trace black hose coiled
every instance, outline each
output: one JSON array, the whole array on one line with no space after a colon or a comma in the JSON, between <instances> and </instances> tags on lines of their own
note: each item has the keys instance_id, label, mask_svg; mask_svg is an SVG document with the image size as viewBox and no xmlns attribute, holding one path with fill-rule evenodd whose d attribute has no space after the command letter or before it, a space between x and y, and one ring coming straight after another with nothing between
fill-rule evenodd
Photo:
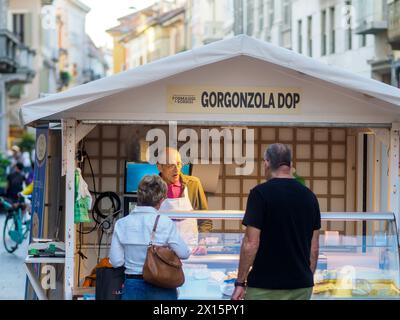
<instances>
[{"instance_id":1,"label":"black hose coiled","mask_svg":"<svg viewBox=\"0 0 400 320\"><path fill-rule=\"evenodd\" d=\"M120 213L121 209L121 201L119 196L114 192L102 192L96 199L92 210L93 216L93 218L99 225L101 222L99 218L105 219L109 216L105 214L104 214L99 207L100 204L103 199L108 198L109 198L112 204L113 209L112 218L114 218Z\"/></svg>"}]
</instances>

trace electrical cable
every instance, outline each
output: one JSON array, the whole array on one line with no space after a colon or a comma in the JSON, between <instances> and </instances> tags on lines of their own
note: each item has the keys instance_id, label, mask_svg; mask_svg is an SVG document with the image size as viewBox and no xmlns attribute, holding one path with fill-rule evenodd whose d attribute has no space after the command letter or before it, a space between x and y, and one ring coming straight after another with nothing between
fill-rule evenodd
<instances>
[{"instance_id":1,"label":"electrical cable","mask_svg":"<svg viewBox=\"0 0 400 320\"><path fill-rule=\"evenodd\" d=\"M83 239L83 235L92 233L97 227L97 221L94 226L91 230L87 232L83 232L82 229L82 223L80 223L79 230L76 231L79 233L79 249L77 253L79 257L78 262L78 282L80 279L81 274L80 272L82 259L83 260L88 258L83 254L82 249ZM85 158L85 154L88 158L89 164L90 167L93 180L93 185L95 190L96 190L94 174L94 172L90 162L90 158L89 157L84 149L84 143L83 140L80 144L79 156L78 158L79 162L79 166L82 172L84 170L84 166L85 164L84 160ZM93 216L93 212L92 210L92 214Z\"/></svg>"},{"instance_id":2,"label":"electrical cable","mask_svg":"<svg viewBox=\"0 0 400 320\"><path fill-rule=\"evenodd\" d=\"M81 261L81 257L82 251L81 253L82 245L82 236L83 236L81 232L79 235L79 248L78 253L79 257L78 262L78 282L79 284L80 275ZM80 227L80 231L82 231L82 224L80 224L79 229Z\"/></svg>"},{"instance_id":3,"label":"electrical cable","mask_svg":"<svg viewBox=\"0 0 400 320\"><path fill-rule=\"evenodd\" d=\"M111 213L112 218L115 218L121 211L121 201L119 195L114 192L102 192L97 198L93 207L93 217L96 222L100 224L101 223L98 218L107 219ZM102 210L100 208L100 204L103 199L107 199L108 198L112 204L112 208L113 212L112 212L108 215L104 214Z\"/></svg>"},{"instance_id":4,"label":"electrical cable","mask_svg":"<svg viewBox=\"0 0 400 320\"><path fill-rule=\"evenodd\" d=\"M88 160L89 165L91 172L93 184L93 187L94 191L89 191L92 192L95 196L95 198L97 198L97 194L99 194L96 190L96 185L95 181L94 172L90 159L89 154L84 151L85 154Z\"/></svg>"},{"instance_id":5,"label":"electrical cable","mask_svg":"<svg viewBox=\"0 0 400 320\"><path fill-rule=\"evenodd\" d=\"M122 210L121 209L121 202L119 197L116 193L112 192L104 192L99 195L95 202L93 209L93 217L99 225L99 229L101 230L101 234L98 243L98 248L97 263L99 263L102 243L103 238L104 234L108 232L107 230L111 229L114 220ZM100 202L105 199L109 199L112 205L112 209L108 215L104 214L102 210L100 210ZM100 219L104 220L100 222Z\"/></svg>"},{"instance_id":6,"label":"electrical cable","mask_svg":"<svg viewBox=\"0 0 400 320\"><path fill-rule=\"evenodd\" d=\"M90 192L94 194L96 200L97 198L97 194L102 194L97 192L96 191L96 187L94 173L93 168L91 163L90 158L87 152L82 148L82 150L81 152L83 157L85 157L85 155L88 160L89 166L91 171L91 175L93 180L93 184L94 192L93 192L89 190ZM78 233L85 234L89 234L96 230L98 226L98 222L94 217L93 208L91 212L92 214L93 219L95 222L95 224L91 230L85 232L81 231L78 231ZM84 163L84 161L82 162ZM84 168L84 164L83 165Z\"/></svg>"},{"instance_id":7,"label":"electrical cable","mask_svg":"<svg viewBox=\"0 0 400 320\"><path fill-rule=\"evenodd\" d=\"M111 228L113 224L113 220L117 217L122 210L120 197L114 192L97 192L94 171L90 160L90 156L85 151L83 146L81 144L80 155L81 160L80 164L84 169L84 161L85 157L87 158L91 173L93 184L93 191L89 190L95 196L95 201L91 211L93 219L95 223L94 227L90 231L84 232L82 230L82 224L80 224L80 228L76 231L79 233L80 244L78 253L79 257L79 261L78 274L80 278L80 267L81 259L88 259L82 252L83 235L91 233L97 229L97 230L101 231L99 238L98 245L97 263L99 263L102 242L104 235L104 233L108 233ZM108 199L111 203L111 207L107 210L101 209L101 201ZM108 211L107 215L104 211Z\"/></svg>"},{"instance_id":8,"label":"electrical cable","mask_svg":"<svg viewBox=\"0 0 400 320\"><path fill-rule=\"evenodd\" d=\"M77 253L79 258L78 259L78 285L79 287L79 283L81 274L81 262L83 258L84 260L84 255L82 252L83 235L82 232L82 223L80 223L79 226L79 230L77 229L78 235L79 233L79 248ZM78 150L78 154L76 155L78 162L78 166L82 172L84 167L83 154L83 144L84 143L80 142Z\"/></svg>"},{"instance_id":9,"label":"electrical cable","mask_svg":"<svg viewBox=\"0 0 400 320\"><path fill-rule=\"evenodd\" d=\"M101 232L98 243L97 264L100 260L101 249L104 233L108 233L112 226L114 220L122 210L121 209L121 202L119 197L116 193L112 192L103 192L96 200L93 209L93 217L99 225L98 229L102 231ZM112 204L112 210L107 216L100 209L100 204L103 199L109 199ZM104 220L100 222L100 218Z\"/></svg>"},{"instance_id":10,"label":"electrical cable","mask_svg":"<svg viewBox=\"0 0 400 320\"><path fill-rule=\"evenodd\" d=\"M100 255L101 247L102 239L104 234L104 230L102 228L101 230L101 234L100 239L98 245L98 252L97 259L97 263L99 263L100 259Z\"/></svg>"}]
</instances>

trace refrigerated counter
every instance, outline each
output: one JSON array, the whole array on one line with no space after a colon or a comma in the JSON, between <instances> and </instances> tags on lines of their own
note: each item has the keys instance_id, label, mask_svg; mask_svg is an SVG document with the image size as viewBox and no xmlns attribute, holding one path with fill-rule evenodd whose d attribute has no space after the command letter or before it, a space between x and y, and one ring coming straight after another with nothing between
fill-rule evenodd
<instances>
[{"instance_id":1,"label":"refrigerated counter","mask_svg":"<svg viewBox=\"0 0 400 320\"><path fill-rule=\"evenodd\" d=\"M321 229L320 238L320 252L317 269L314 276L315 284L312 299L400 299L399 243L395 218L392 213L321 213L321 219L325 228ZM210 233L200 233L199 238L205 245L207 253L202 255L193 256L184 261L185 283L179 290L179 299L229 299L234 287L233 284L237 274L240 246L244 234L240 231L231 231L217 232L223 221L236 220L238 226L243 218L243 211L197 211L189 213L167 213L169 217L175 219L212 219L214 227ZM359 225L359 232L354 235L347 235L330 226L337 222L353 222Z\"/></svg>"}]
</instances>

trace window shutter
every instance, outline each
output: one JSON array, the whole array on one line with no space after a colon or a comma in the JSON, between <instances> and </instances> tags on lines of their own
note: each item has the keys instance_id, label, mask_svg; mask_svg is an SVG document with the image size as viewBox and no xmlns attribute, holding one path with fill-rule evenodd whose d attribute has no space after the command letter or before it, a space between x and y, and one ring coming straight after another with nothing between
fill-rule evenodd
<instances>
[{"instance_id":1,"label":"window shutter","mask_svg":"<svg viewBox=\"0 0 400 320\"><path fill-rule=\"evenodd\" d=\"M24 16L24 44L27 46L31 47L33 43L32 42L32 34L33 24L32 26L33 21L32 17L32 13L25 13Z\"/></svg>"}]
</instances>

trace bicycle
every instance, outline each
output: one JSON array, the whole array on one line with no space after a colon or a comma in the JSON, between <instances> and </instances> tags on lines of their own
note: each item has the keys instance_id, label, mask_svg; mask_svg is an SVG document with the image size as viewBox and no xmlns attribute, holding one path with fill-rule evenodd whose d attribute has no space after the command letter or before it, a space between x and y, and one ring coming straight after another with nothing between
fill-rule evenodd
<instances>
[{"instance_id":1,"label":"bicycle","mask_svg":"<svg viewBox=\"0 0 400 320\"><path fill-rule=\"evenodd\" d=\"M8 253L13 253L23 241L27 238L30 231L31 225L30 219L23 221L23 212L26 208L26 204L18 202L19 203L12 203L1 197L0 198L0 203L3 207L7 213L6 219L4 224L3 233L3 243L5 248Z\"/></svg>"}]
</instances>

